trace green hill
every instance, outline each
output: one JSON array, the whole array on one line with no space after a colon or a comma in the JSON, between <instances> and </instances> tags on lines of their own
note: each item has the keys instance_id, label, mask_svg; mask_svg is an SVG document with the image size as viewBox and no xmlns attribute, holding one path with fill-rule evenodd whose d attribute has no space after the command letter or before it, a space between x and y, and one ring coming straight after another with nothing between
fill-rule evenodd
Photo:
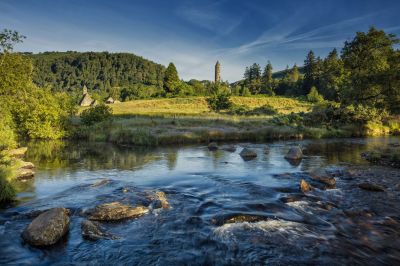
<instances>
[{"instance_id":1,"label":"green hill","mask_svg":"<svg viewBox=\"0 0 400 266\"><path fill-rule=\"evenodd\" d=\"M111 87L117 87L135 84L141 84L161 86L164 75L165 67L136 55L127 53L89 52L47 52L36 54L25 54L32 58L35 70L33 81L40 87L49 86L57 90L65 90L70 91L77 88L81 88L84 85L91 89L102 91Z\"/></svg>"}]
</instances>

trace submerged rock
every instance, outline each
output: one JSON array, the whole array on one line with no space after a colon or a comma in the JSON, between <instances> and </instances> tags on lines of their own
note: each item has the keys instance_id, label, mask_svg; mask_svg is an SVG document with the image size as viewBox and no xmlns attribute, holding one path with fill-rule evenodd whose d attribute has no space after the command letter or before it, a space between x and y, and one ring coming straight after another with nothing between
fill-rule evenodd
<instances>
[{"instance_id":1,"label":"submerged rock","mask_svg":"<svg viewBox=\"0 0 400 266\"><path fill-rule=\"evenodd\" d=\"M100 180L92 184L91 187L99 187L110 183L112 181L109 179L104 179Z\"/></svg>"},{"instance_id":2,"label":"submerged rock","mask_svg":"<svg viewBox=\"0 0 400 266\"><path fill-rule=\"evenodd\" d=\"M268 217L265 217L256 215L242 214L244 215L240 215L234 216L228 219L224 222L225 224L230 223L236 223L249 222L249 223L253 222L257 222L261 221L268 220Z\"/></svg>"},{"instance_id":3,"label":"submerged rock","mask_svg":"<svg viewBox=\"0 0 400 266\"><path fill-rule=\"evenodd\" d=\"M286 153L285 159L292 160L298 160L302 159L303 155L302 151L300 147L292 147L294 148L290 148L290 149L287 154Z\"/></svg>"},{"instance_id":4,"label":"submerged rock","mask_svg":"<svg viewBox=\"0 0 400 266\"><path fill-rule=\"evenodd\" d=\"M332 177L322 176L313 175L312 173L311 178L314 180L324 184L326 189L332 189L336 188L336 179Z\"/></svg>"},{"instance_id":5,"label":"submerged rock","mask_svg":"<svg viewBox=\"0 0 400 266\"><path fill-rule=\"evenodd\" d=\"M134 207L123 204L119 202L110 202L112 203L107 203L96 206L93 210L88 211L89 215L89 220L109 221L113 221L130 218L138 217L143 215L149 212L149 209L143 206L138 206Z\"/></svg>"},{"instance_id":6,"label":"submerged rock","mask_svg":"<svg viewBox=\"0 0 400 266\"><path fill-rule=\"evenodd\" d=\"M27 227L22 234L22 238L28 243L33 246L46 246L55 244L58 241L68 232L69 228L70 219L69 218L69 211L64 208L53 208L41 214L34 219Z\"/></svg>"},{"instance_id":7,"label":"submerged rock","mask_svg":"<svg viewBox=\"0 0 400 266\"><path fill-rule=\"evenodd\" d=\"M218 146L216 142L210 142L208 145L208 149L211 151L213 151L218 150Z\"/></svg>"},{"instance_id":8,"label":"submerged rock","mask_svg":"<svg viewBox=\"0 0 400 266\"><path fill-rule=\"evenodd\" d=\"M358 185L359 188L370 191L377 192L383 192L385 191L384 187L383 187L380 185L369 183L362 183Z\"/></svg>"},{"instance_id":9,"label":"submerged rock","mask_svg":"<svg viewBox=\"0 0 400 266\"><path fill-rule=\"evenodd\" d=\"M93 221L85 220L81 222L81 226L82 236L86 239L95 241L101 239L116 239L116 237L106 233L99 223Z\"/></svg>"},{"instance_id":10,"label":"submerged rock","mask_svg":"<svg viewBox=\"0 0 400 266\"><path fill-rule=\"evenodd\" d=\"M305 193L311 191L312 189L311 185L307 183L303 178L300 182L300 190Z\"/></svg>"},{"instance_id":11,"label":"submerged rock","mask_svg":"<svg viewBox=\"0 0 400 266\"><path fill-rule=\"evenodd\" d=\"M246 148L244 148L240 153L240 155L243 159L248 160L249 160L253 159L257 157L257 153L254 151L250 149Z\"/></svg>"},{"instance_id":12,"label":"submerged rock","mask_svg":"<svg viewBox=\"0 0 400 266\"><path fill-rule=\"evenodd\" d=\"M224 147L223 150L231 152L235 152L236 151L236 147L232 145L231 145Z\"/></svg>"}]
</instances>

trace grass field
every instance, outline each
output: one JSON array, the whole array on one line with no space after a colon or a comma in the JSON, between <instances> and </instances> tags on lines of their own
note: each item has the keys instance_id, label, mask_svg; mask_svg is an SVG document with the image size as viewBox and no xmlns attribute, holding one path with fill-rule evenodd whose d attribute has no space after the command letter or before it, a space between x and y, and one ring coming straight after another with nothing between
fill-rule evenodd
<instances>
[{"instance_id":1,"label":"grass field","mask_svg":"<svg viewBox=\"0 0 400 266\"><path fill-rule=\"evenodd\" d=\"M270 122L276 116L292 113L307 112L311 110L312 104L292 98L278 97L231 97L233 104L244 105L251 109L267 105L272 107L277 111L277 115L263 115L243 116L212 112L208 107L206 97L191 97L189 98L176 98L160 99L138 100L109 105L113 110L114 118L110 121L102 123L90 127L78 126L77 137L87 139L91 141L107 141L122 144L128 144L149 146L171 144L198 143L206 143L210 141L262 141L271 139L294 138L301 138L310 134L323 134L312 130L300 132L295 128L286 126L277 126Z\"/></svg>"},{"instance_id":2,"label":"grass field","mask_svg":"<svg viewBox=\"0 0 400 266\"><path fill-rule=\"evenodd\" d=\"M206 114L213 116L215 116L208 107L207 102L205 97L192 97L188 98L176 98L158 99L138 100L119 103L110 105L112 107L114 115L138 115L149 116L182 115L195 116L199 115L203 116ZM244 105L250 108L255 108L268 105L276 109L278 113L283 114L303 112L307 112L311 109L312 105L306 102L291 98L279 97L231 97L232 103L239 105Z\"/></svg>"}]
</instances>

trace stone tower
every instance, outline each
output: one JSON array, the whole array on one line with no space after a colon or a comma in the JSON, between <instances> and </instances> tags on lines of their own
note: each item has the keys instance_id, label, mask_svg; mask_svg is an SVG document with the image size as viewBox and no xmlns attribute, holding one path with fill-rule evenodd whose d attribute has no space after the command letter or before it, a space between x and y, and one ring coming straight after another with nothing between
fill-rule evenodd
<instances>
[{"instance_id":1,"label":"stone tower","mask_svg":"<svg viewBox=\"0 0 400 266\"><path fill-rule=\"evenodd\" d=\"M221 79L220 74L220 65L219 61L217 61L215 67L215 83L219 83Z\"/></svg>"}]
</instances>

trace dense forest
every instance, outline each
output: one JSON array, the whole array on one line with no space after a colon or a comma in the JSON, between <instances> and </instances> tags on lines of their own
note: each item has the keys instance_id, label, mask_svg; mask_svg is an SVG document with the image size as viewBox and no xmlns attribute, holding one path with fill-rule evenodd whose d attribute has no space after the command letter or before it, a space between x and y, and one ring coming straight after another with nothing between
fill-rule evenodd
<instances>
[{"instance_id":1,"label":"dense forest","mask_svg":"<svg viewBox=\"0 0 400 266\"><path fill-rule=\"evenodd\" d=\"M164 75L165 67L133 54L125 53L91 52L47 52L38 54L26 54L32 59L35 69L33 80L38 86L42 87L49 86L54 89L60 91L69 91L75 88L80 88L84 85L93 90L102 90L114 87L128 86L135 84L153 85L162 87Z\"/></svg>"}]
</instances>

